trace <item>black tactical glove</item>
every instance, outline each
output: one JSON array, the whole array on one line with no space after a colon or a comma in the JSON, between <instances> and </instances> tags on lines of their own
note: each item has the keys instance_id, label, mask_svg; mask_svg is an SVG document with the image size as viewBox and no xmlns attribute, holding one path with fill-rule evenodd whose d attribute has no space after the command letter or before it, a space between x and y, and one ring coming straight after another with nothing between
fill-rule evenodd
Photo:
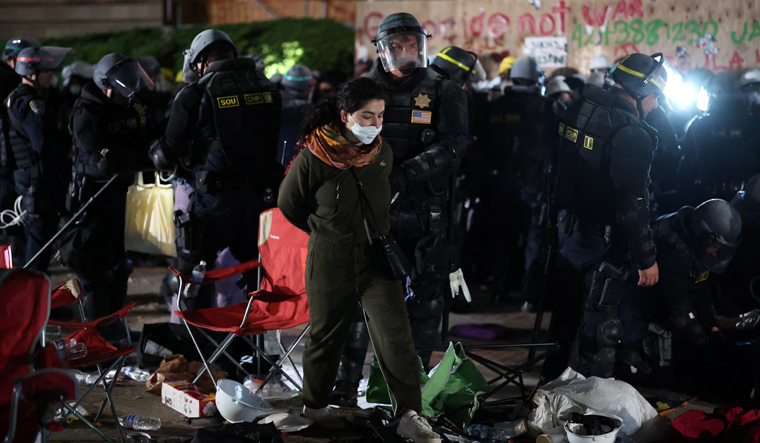
<instances>
[{"instance_id":1,"label":"black tactical glove","mask_svg":"<svg viewBox=\"0 0 760 443\"><path fill-rule=\"evenodd\" d=\"M391 195L394 195L398 192L405 192L407 185L407 178L405 169L402 167L395 167L392 172L389 178L391 189Z\"/></svg>"}]
</instances>

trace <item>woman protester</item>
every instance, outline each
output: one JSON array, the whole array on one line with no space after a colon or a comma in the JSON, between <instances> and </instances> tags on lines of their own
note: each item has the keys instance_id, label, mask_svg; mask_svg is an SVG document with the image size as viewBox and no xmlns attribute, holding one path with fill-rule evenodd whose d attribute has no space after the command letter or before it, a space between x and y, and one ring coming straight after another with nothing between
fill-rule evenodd
<instances>
[{"instance_id":1,"label":"woman protester","mask_svg":"<svg viewBox=\"0 0 760 443\"><path fill-rule=\"evenodd\" d=\"M292 163L280 188L278 206L289 221L310 235L305 275L310 314L311 328L303 356L304 376L303 415L314 420L319 427L338 429L344 426L343 419L328 405L357 301L361 304L378 361L390 391L394 412L401 416L396 433L417 442L439 443L441 439L418 412L422 409L418 358L415 352L401 281L393 277L380 236L388 234L391 191L388 179L393 165L392 151L380 136L385 106L385 91L371 79L357 78L341 85L337 96L321 101L305 119L300 136L300 152Z\"/></svg>"}]
</instances>

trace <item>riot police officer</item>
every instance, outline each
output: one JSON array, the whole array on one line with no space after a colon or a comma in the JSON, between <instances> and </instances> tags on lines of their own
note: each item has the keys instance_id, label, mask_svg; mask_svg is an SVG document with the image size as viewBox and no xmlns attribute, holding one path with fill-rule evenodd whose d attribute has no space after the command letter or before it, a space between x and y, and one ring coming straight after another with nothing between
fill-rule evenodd
<instances>
[{"instance_id":1,"label":"riot police officer","mask_svg":"<svg viewBox=\"0 0 760 443\"><path fill-rule=\"evenodd\" d=\"M13 173L15 166L11 148L7 110L7 106L0 106L0 210L11 209L18 196L15 191L15 187L13 179ZM19 52L28 47L37 47L42 46L36 38L13 38L7 41L3 50L2 57L3 63L0 63L0 98L4 99L20 84L21 78L15 71L16 58ZM12 247L13 259L15 263L23 262L25 257L24 246L24 231L22 226L16 225L2 230L3 237L8 236Z\"/></svg>"},{"instance_id":2,"label":"riot police officer","mask_svg":"<svg viewBox=\"0 0 760 443\"><path fill-rule=\"evenodd\" d=\"M394 13L384 18L373 41L379 54L368 77L378 82L388 93L381 136L391 145L394 156L393 171L390 178L392 194L399 193L391 209L391 232L414 264L409 287L415 295L407 305L412 323L412 331L417 348L439 344L438 331L444 307L443 297L448 290L448 274L457 268L456 247L449 231L449 193L453 176L464 154L463 143L468 128L467 101L464 92L456 82L427 67L427 32L410 13ZM336 404L354 404L366 350L353 349L353 358L343 358L337 389L333 399ZM357 337L366 336L366 326L356 322L346 349L363 342ZM428 363L432 349L418 351L424 365Z\"/></svg>"},{"instance_id":3,"label":"riot police officer","mask_svg":"<svg viewBox=\"0 0 760 443\"><path fill-rule=\"evenodd\" d=\"M251 58L237 58L237 49L227 34L214 28L198 33L186 54L191 67L201 78L182 89L175 99L165 135L151 144L150 156L157 168L164 170L186 168L190 170L192 192L189 210L174 213L177 232L177 248L180 270L188 274L202 260L209 264L214 263L218 252L228 246L236 259L242 262L257 258L258 217L265 205L273 202L271 193L266 189L276 189L276 181L281 177L282 169L276 159L278 134L280 123L281 97L275 85L269 81ZM199 289L197 297L188 300L188 308L210 307L213 287L208 285ZM244 276L245 282L255 284L255 274ZM188 165L182 160L189 156Z\"/></svg>"},{"instance_id":4,"label":"riot police officer","mask_svg":"<svg viewBox=\"0 0 760 443\"><path fill-rule=\"evenodd\" d=\"M724 200L711 199L695 207L685 206L676 212L659 217L650 223L656 248L660 278L658 284L650 288L630 287L626 289L620 317L625 325L625 332L618 358L619 376L640 383L671 383L675 373L680 382L703 380L718 366L730 367L724 360L717 365L708 361L717 355L727 355L717 320L713 300L717 294L713 276L726 271L742 241L742 219L738 211Z\"/></svg>"},{"instance_id":5,"label":"riot police officer","mask_svg":"<svg viewBox=\"0 0 760 443\"><path fill-rule=\"evenodd\" d=\"M69 147L67 136L59 131L49 93L54 75L53 70L58 68L71 49L56 47L28 47L19 52L15 62L15 71L22 77L22 82L5 100L8 115L10 150L15 164L14 179L16 192L23 197L22 208L26 213L24 223L26 242L26 262L35 257L55 233L66 188L66 170ZM29 265L33 270L47 271L52 251L48 249Z\"/></svg>"},{"instance_id":6,"label":"riot police officer","mask_svg":"<svg viewBox=\"0 0 760 443\"><path fill-rule=\"evenodd\" d=\"M91 82L85 85L72 111L71 126L75 149L67 202L71 211L76 210L98 192L103 191L91 204L69 233L65 234L61 254L62 260L80 278L86 298L85 303L88 318L97 318L114 312L123 307L127 291L127 283L132 267L126 255L124 240L126 201L127 189L135 176L129 173L152 168L147 156L151 135L147 111L135 96L143 88L152 88L153 84L136 60L113 52L101 58L94 68ZM113 338L103 331L107 338Z\"/></svg>"},{"instance_id":7,"label":"riot police officer","mask_svg":"<svg viewBox=\"0 0 760 443\"><path fill-rule=\"evenodd\" d=\"M561 261L583 275L583 317L578 334L579 346L579 372L585 375L611 376L615 361L615 348L622 335L622 324L617 318L617 310L627 273L638 274L638 285L648 287L658 283L658 270L649 222L648 173L656 143L656 132L642 120L657 104L657 98L664 90L667 78L662 54L649 55L634 53L623 59L614 72L615 87L607 91L589 84L583 89L584 100L573 103L557 125L561 141L559 145L556 196L558 210L559 252ZM571 330L558 331L555 327L552 332L562 348L546 366L561 370L565 365L557 362L569 356ZM577 309L570 305L560 309L556 305L552 323L562 320L573 326L575 320L567 318ZM577 299L570 295L558 298L568 304Z\"/></svg>"},{"instance_id":8,"label":"riot police officer","mask_svg":"<svg viewBox=\"0 0 760 443\"><path fill-rule=\"evenodd\" d=\"M495 239L490 243L495 250L495 275L501 275L494 288L495 294L500 295L504 291L509 275L503 270L519 268L510 264L514 261L520 262L518 240L521 233L527 240L524 252L524 268L527 272L542 252L547 202L547 180L556 141L556 127L557 118L554 113L552 100L542 95L541 90L544 75L535 59L528 57L516 58L510 71L511 86L506 88L502 97L489 103L487 138L485 142L486 154L493 171L491 177L493 185L489 187L491 194L485 197L490 211L486 216L492 221L488 233ZM518 281L522 275L517 275L513 280Z\"/></svg>"},{"instance_id":9,"label":"riot police officer","mask_svg":"<svg viewBox=\"0 0 760 443\"><path fill-rule=\"evenodd\" d=\"M732 78L724 74L717 74L708 81L706 88L710 96L707 113L693 120L687 129L682 145L683 155L678 173L679 194L683 203L693 205L710 198L731 199L740 188L743 181L760 172L760 156L757 151L756 144L760 134L756 118L750 110L748 99L739 89Z\"/></svg>"},{"instance_id":10,"label":"riot police officer","mask_svg":"<svg viewBox=\"0 0 760 443\"><path fill-rule=\"evenodd\" d=\"M298 152L297 144L299 136L299 132L304 119L312 107L312 103L309 100L315 81L310 70L304 65L293 65L283 77L281 84L283 88L281 92L282 98L282 124L280 128L277 158L283 166L287 167Z\"/></svg>"}]
</instances>

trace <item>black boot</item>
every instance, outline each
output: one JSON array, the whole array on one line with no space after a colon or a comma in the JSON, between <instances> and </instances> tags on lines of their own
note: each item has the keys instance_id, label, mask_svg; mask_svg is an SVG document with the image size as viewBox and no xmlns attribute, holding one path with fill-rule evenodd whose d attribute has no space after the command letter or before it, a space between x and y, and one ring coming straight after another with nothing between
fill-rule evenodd
<instances>
[{"instance_id":1,"label":"black boot","mask_svg":"<svg viewBox=\"0 0 760 443\"><path fill-rule=\"evenodd\" d=\"M356 407L358 400L358 390L359 384L362 378L362 371L367 350L369 343L369 334L365 322L363 310L357 305L357 312L355 320L352 324L351 329L342 357L335 388L331 397L330 404L345 407Z\"/></svg>"}]
</instances>

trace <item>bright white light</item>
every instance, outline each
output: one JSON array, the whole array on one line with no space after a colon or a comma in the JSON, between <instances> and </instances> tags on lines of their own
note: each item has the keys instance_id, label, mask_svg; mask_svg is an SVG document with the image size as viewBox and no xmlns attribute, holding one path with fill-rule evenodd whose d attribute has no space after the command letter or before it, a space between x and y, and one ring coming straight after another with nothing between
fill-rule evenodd
<instances>
[{"instance_id":1,"label":"bright white light","mask_svg":"<svg viewBox=\"0 0 760 443\"><path fill-rule=\"evenodd\" d=\"M697 99L698 92L697 88L694 84L681 82L679 85L669 92L668 91L670 85L669 81L665 93L671 102L677 107L681 109L687 109L693 107Z\"/></svg>"},{"instance_id":2,"label":"bright white light","mask_svg":"<svg viewBox=\"0 0 760 443\"><path fill-rule=\"evenodd\" d=\"M700 88L697 99L697 103L696 105L699 110L703 112L707 111L709 103L709 96L707 92L704 88Z\"/></svg>"}]
</instances>

